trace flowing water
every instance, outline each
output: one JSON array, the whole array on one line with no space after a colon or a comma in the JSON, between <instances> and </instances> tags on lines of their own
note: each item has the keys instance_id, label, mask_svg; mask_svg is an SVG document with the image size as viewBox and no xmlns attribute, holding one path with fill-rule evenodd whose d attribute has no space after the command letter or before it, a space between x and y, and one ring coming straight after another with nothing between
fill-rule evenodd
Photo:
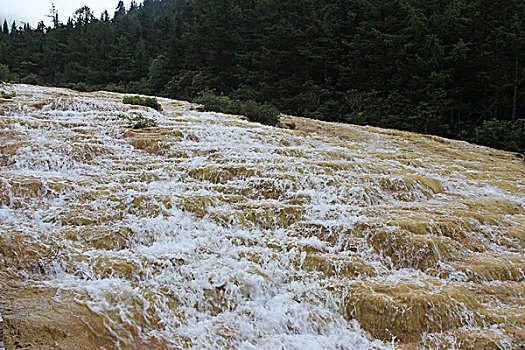
<instances>
[{"instance_id":1,"label":"flowing water","mask_svg":"<svg viewBox=\"0 0 525 350\"><path fill-rule=\"evenodd\" d=\"M160 99L164 112L122 104L122 95L109 92L79 93L63 89L13 85L2 88L17 95L0 101L0 291L6 345L19 348L148 349L428 349L469 348L518 349L525 344L525 168L523 160L507 153L452 140L376 128L334 124L289 117L282 120L297 123L297 130L280 129L253 124L234 116L194 111L189 103ZM158 127L131 129L129 119L139 116L157 121Z\"/></svg>"}]
</instances>

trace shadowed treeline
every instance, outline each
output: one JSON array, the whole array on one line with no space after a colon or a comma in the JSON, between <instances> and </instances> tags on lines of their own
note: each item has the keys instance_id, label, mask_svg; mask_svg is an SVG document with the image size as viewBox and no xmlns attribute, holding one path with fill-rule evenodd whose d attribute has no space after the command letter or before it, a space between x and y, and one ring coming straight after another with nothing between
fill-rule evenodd
<instances>
[{"instance_id":1,"label":"shadowed treeline","mask_svg":"<svg viewBox=\"0 0 525 350\"><path fill-rule=\"evenodd\" d=\"M525 20L525 4L518 0L489 1L481 0L393 0L312 1L244 0L237 1L199 0L188 3L184 0L148 1L126 9L121 1L114 14L105 13L97 19L88 7L81 8L65 23L61 22L62 15L52 11L53 25L47 28L42 22L36 29L4 23L0 36L0 79L35 84L65 85L81 90L102 89L160 95L180 99L191 99L208 90L239 100L250 100L273 104L283 112L324 120L366 124L452 137L513 151L524 152L525 126L523 113L525 106Z\"/></svg>"}]
</instances>

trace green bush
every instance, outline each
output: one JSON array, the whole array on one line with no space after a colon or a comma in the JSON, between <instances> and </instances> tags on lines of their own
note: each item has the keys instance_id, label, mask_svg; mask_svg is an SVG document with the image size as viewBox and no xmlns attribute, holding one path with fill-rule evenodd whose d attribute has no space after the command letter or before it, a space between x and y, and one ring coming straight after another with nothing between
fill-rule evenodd
<instances>
[{"instance_id":1,"label":"green bush","mask_svg":"<svg viewBox=\"0 0 525 350\"><path fill-rule=\"evenodd\" d=\"M72 89L81 92L90 92L95 91L98 89L94 86L92 86L87 84L83 82L79 82L72 87Z\"/></svg>"},{"instance_id":2,"label":"green bush","mask_svg":"<svg viewBox=\"0 0 525 350\"><path fill-rule=\"evenodd\" d=\"M231 114L240 114L246 116L250 121L272 126L276 126L279 122L279 111L274 107L268 104L261 104L254 101L242 101L231 99L226 96L218 96L209 91L204 91L200 95L194 102L203 105L199 110L206 111L212 111Z\"/></svg>"},{"instance_id":3,"label":"green bush","mask_svg":"<svg viewBox=\"0 0 525 350\"><path fill-rule=\"evenodd\" d=\"M260 104L256 102L252 101L248 101L241 104L241 114L245 115L250 121L259 123L267 125L276 126L279 122L279 117L280 113L276 108L268 104Z\"/></svg>"},{"instance_id":4,"label":"green bush","mask_svg":"<svg viewBox=\"0 0 525 350\"><path fill-rule=\"evenodd\" d=\"M107 84L106 86L102 87L102 91L103 90L111 92L124 93L126 92L126 90L123 86L114 84Z\"/></svg>"},{"instance_id":5,"label":"green bush","mask_svg":"<svg viewBox=\"0 0 525 350\"><path fill-rule=\"evenodd\" d=\"M0 91L0 98L7 99L11 99L17 95L13 92L9 93L5 91L1 90L3 91Z\"/></svg>"},{"instance_id":6,"label":"green bush","mask_svg":"<svg viewBox=\"0 0 525 350\"><path fill-rule=\"evenodd\" d=\"M222 95L218 96L209 91L201 93L198 98L195 99L194 102L203 105L200 109L202 111L211 111L230 114L240 114L239 102L232 100L228 97Z\"/></svg>"},{"instance_id":7,"label":"green bush","mask_svg":"<svg viewBox=\"0 0 525 350\"><path fill-rule=\"evenodd\" d=\"M131 117L124 115L121 114L117 117L128 120L131 124L128 126L134 129L139 129L149 127L153 127L157 126L157 125L156 121L141 115L138 115Z\"/></svg>"},{"instance_id":8,"label":"green bush","mask_svg":"<svg viewBox=\"0 0 525 350\"><path fill-rule=\"evenodd\" d=\"M162 108L156 98L151 98L145 97L145 98L138 96L127 96L123 98L123 103L127 104L136 105L140 105L150 107L158 111L162 111Z\"/></svg>"},{"instance_id":9,"label":"green bush","mask_svg":"<svg viewBox=\"0 0 525 350\"><path fill-rule=\"evenodd\" d=\"M98 86L92 85L87 84L83 82L78 82L80 83L69 83L57 84L57 86L66 88L80 92L90 92L98 90Z\"/></svg>"}]
</instances>

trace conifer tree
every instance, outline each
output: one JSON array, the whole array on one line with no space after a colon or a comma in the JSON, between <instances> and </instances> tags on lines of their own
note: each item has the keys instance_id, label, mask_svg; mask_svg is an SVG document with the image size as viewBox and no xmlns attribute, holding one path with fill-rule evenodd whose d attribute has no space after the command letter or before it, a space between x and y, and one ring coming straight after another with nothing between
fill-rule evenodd
<instances>
[{"instance_id":1,"label":"conifer tree","mask_svg":"<svg viewBox=\"0 0 525 350\"><path fill-rule=\"evenodd\" d=\"M126 11L124 3L122 0L120 0L116 8L116 10L114 14L114 19L116 20L120 17L121 17L126 14Z\"/></svg>"}]
</instances>

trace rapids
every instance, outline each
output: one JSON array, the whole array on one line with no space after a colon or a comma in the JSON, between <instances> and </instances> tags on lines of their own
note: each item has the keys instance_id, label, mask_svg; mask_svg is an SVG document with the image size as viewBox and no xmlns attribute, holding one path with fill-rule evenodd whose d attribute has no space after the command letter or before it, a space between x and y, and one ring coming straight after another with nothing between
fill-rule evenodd
<instances>
[{"instance_id":1,"label":"rapids","mask_svg":"<svg viewBox=\"0 0 525 350\"><path fill-rule=\"evenodd\" d=\"M0 100L0 308L4 323L4 341L7 348L76 349L465 349L473 348L516 349L525 345L525 165L515 154L436 137L376 128L328 123L287 116L282 121L297 124L297 130L272 128L249 122L238 116L197 112L190 103L160 98L164 112L122 104L123 95L109 92L80 93L64 89L5 84L2 89L15 93L15 98ZM127 119L138 116L156 121L157 127L131 129Z\"/></svg>"}]
</instances>

